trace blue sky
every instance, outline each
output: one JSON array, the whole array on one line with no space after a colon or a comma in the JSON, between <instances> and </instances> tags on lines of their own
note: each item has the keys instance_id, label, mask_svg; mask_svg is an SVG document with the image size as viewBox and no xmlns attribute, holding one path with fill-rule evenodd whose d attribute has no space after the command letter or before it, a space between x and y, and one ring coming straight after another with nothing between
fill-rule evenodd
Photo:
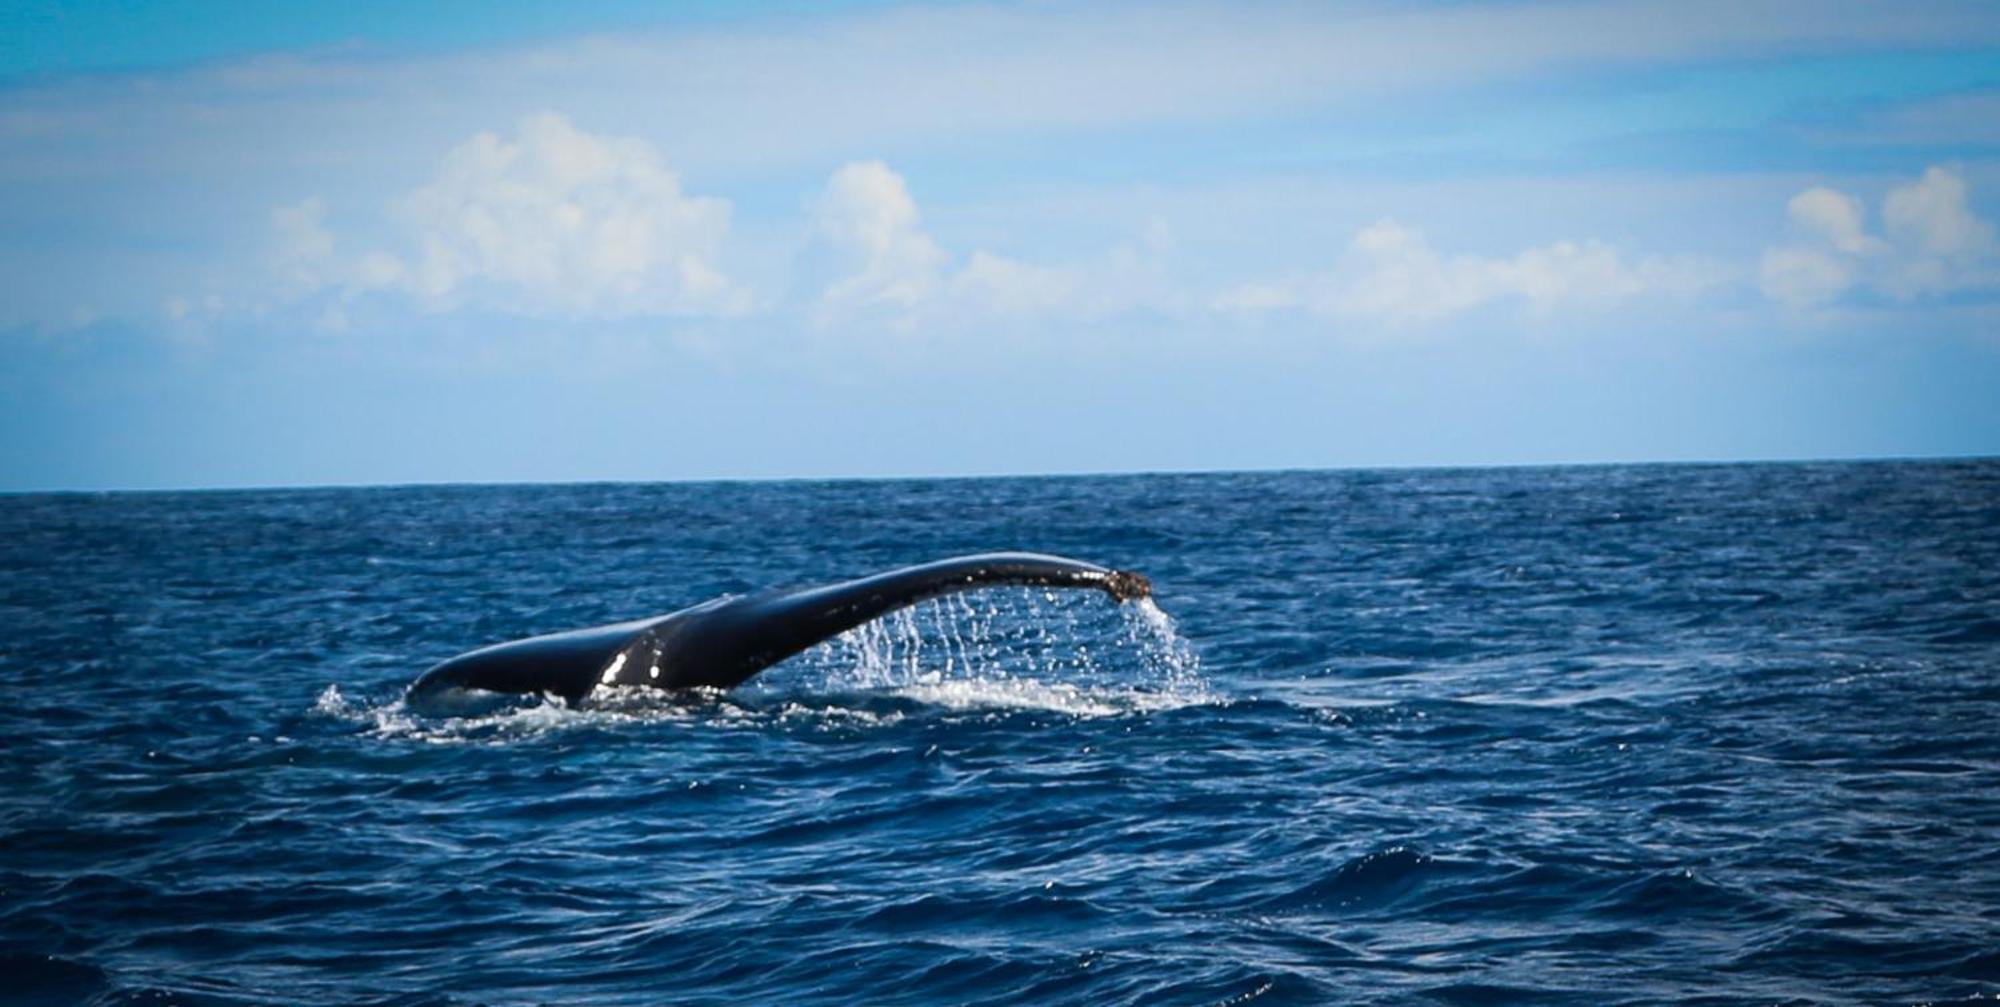
<instances>
[{"instance_id":1,"label":"blue sky","mask_svg":"<svg viewBox=\"0 0 2000 1007\"><path fill-rule=\"evenodd\" d=\"M0 15L0 490L454 481L625 480L2000 454L2000 9L1990 4L1731 3L599 5L11 4Z\"/></svg>"}]
</instances>

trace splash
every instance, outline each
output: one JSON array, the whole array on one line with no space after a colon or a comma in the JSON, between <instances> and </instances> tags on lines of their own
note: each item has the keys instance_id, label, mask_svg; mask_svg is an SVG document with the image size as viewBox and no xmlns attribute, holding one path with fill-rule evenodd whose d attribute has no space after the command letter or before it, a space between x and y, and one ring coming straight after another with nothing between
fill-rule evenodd
<instances>
[{"instance_id":1,"label":"splash","mask_svg":"<svg viewBox=\"0 0 2000 1007\"><path fill-rule=\"evenodd\" d=\"M1022 679L965 679L948 681L933 675L923 680L891 690L890 694L942 709L959 712L988 711L1038 711L1062 714L1078 718L1098 718L1176 708L1198 701L1175 693L1128 689L1097 688Z\"/></svg>"},{"instance_id":2,"label":"splash","mask_svg":"<svg viewBox=\"0 0 2000 1007\"><path fill-rule=\"evenodd\" d=\"M317 698L312 713L356 727L369 736L434 743L502 743L580 728L599 728L671 722L728 724L731 717L713 715L723 703L721 695L701 690L679 693L642 689L600 690L586 707L572 708L551 696L523 697L496 697L479 712L458 716L427 716L414 711L399 697L379 703L360 702L343 694L336 685L328 685Z\"/></svg>"},{"instance_id":3,"label":"splash","mask_svg":"<svg viewBox=\"0 0 2000 1007\"><path fill-rule=\"evenodd\" d=\"M813 689L884 693L950 709L1039 709L1082 716L1105 716L1213 701L1194 649L1176 630L1172 620L1150 597L1108 608L1098 598L1061 592L994 590L947 596L903 610L853 629L766 673L753 687L783 692Z\"/></svg>"},{"instance_id":4,"label":"splash","mask_svg":"<svg viewBox=\"0 0 2000 1007\"><path fill-rule=\"evenodd\" d=\"M1173 692L1198 696L1204 701L1212 700L1206 680L1201 673L1199 658L1189 641L1180 635L1170 615L1158 606L1152 597L1146 597L1120 607L1127 631L1126 641L1133 646L1148 669Z\"/></svg>"}]
</instances>

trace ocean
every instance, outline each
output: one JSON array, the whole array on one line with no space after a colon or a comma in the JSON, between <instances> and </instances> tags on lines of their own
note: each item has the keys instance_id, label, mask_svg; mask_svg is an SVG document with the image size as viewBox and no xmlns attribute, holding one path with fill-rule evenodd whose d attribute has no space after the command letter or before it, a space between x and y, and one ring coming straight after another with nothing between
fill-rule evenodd
<instances>
[{"instance_id":1,"label":"ocean","mask_svg":"<svg viewBox=\"0 0 2000 1007\"><path fill-rule=\"evenodd\" d=\"M1582 467L822 482L423 487L0 496L0 1002L19 1004L1149 1004L1932 1004L1987 1002L2000 993L2000 461ZM1098 593L996 588L928 603L811 650L727 695L608 694L576 710L536 700L469 717L417 716L400 691L430 664L488 642L669 611L721 594L828 581L996 548L1049 552L1147 573L1158 605L1116 605Z\"/></svg>"}]
</instances>

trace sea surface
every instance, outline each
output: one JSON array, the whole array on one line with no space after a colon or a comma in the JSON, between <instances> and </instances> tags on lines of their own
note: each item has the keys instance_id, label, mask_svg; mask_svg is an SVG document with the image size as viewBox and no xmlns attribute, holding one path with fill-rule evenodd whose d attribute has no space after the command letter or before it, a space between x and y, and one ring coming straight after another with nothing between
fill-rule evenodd
<instances>
[{"instance_id":1,"label":"sea surface","mask_svg":"<svg viewBox=\"0 0 2000 1007\"><path fill-rule=\"evenodd\" d=\"M387 488L0 497L0 1002L12 1004L1675 1004L1972 1004L2000 996L2000 461L1315 472L964 480ZM1053 552L1149 573L1157 607L1083 593L998 588L930 603L803 654L729 695L603 694L577 711L537 700L480 716L423 718L403 708L400 690L430 664L486 642L669 611L720 594L829 581L947 556L1005 548Z\"/></svg>"}]
</instances>

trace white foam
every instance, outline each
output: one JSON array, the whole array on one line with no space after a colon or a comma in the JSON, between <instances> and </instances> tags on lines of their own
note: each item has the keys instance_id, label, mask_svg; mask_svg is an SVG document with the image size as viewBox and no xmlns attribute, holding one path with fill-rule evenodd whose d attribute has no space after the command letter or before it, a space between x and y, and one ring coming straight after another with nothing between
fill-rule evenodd
<instances>
[{"instance_id":1,"label":"white foam","mask_svg":"<svg viewBox=\"0 0 2000 1007\"><path fill-rule=\"evenodd\" d=\"M505 742L579 728L699 720L706 715L700 698L643 689L599 689L585 706L573 708L548 695L526 699L469 692L463 707L481 707L481 712L455 716L428 716L412 711L401 698L374 705L352 702L331 685L317 699L313 712L362 727L370 736L440 743Z\"/></svg>"},{"instance_id":2,"label":"white foam","mask_svg":"<svg viewBox=\"0 0 2000 1007\"><path fill-rule=\"evenodd\" d=\"M1151 690L1086 688L1067 683L1029 680L974 678L917 683L892 690L897 697L956 711L981 710L1032 710L1059 713L1078 718L1098 718L1171 709L1204 702L1204 698Z\"/></svg>"}]
</instances>

